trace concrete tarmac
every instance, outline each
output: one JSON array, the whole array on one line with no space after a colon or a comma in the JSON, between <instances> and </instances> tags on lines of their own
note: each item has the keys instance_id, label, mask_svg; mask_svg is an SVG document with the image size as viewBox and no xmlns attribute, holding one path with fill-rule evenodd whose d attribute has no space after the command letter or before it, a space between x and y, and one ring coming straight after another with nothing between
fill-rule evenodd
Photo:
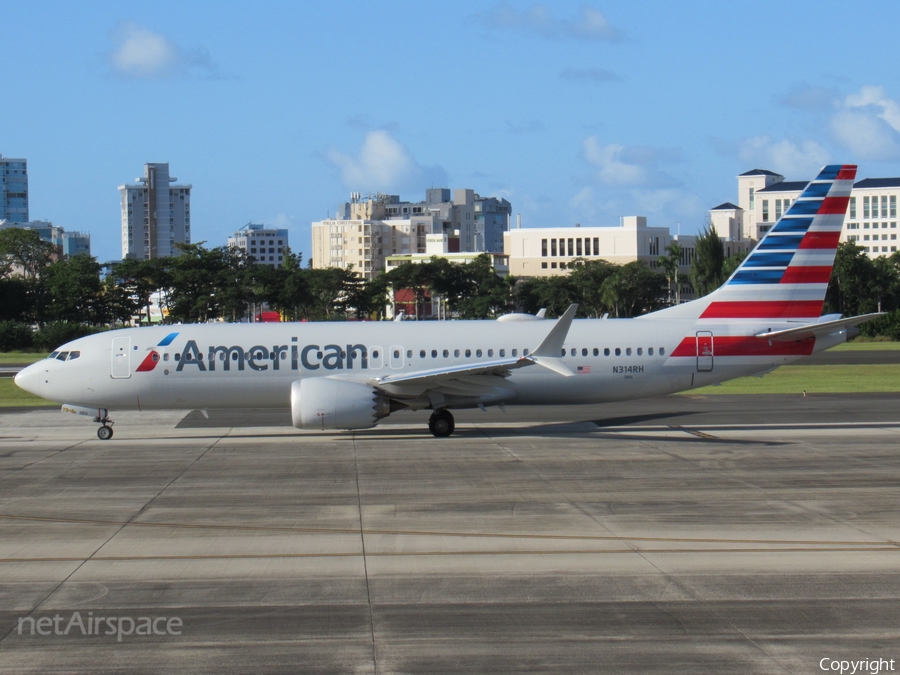
<instances>
[{"instance_id":1,"label":"concrete tarmac","mask_svg":"<svg viewBox=\"0 0 900 675\"><path fill-rule=\"evenodd\" d=\"M50 410L0 412L0 673L107 672L238 673L822 673L821 663L884 659L900 670L900 419L896 395L670 397L613 405L460 412L454 437L434 440L423 429L428 414L397 414L374 430L353 433L301 432L290 427L287 411L241 411L121 413L111 442L98 441L90 421ZM145 616L160 634L126 634ZM101 634L78 628L103 616Z\"/></svg>"}]
</instances>

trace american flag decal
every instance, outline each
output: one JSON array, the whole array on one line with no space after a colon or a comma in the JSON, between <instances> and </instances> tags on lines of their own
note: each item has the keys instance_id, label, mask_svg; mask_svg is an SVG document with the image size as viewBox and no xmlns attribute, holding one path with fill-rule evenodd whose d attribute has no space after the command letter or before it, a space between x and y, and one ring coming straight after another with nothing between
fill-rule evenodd
<instances>
[{"instance_id":1,"label":"american flag decal","mask_svg":"<svg viewBox=\"0 0 900 675\"><path fill-rule=\"evenodd\" d=\"M577 369L577 374L590 374L591 370L591 366L578 366Z\"/></svg>"}]
</instances>

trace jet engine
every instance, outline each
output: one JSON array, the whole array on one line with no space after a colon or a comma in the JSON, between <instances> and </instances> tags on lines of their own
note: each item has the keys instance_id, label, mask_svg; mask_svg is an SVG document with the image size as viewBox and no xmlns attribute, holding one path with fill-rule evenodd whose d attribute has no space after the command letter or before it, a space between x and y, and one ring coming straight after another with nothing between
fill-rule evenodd
<instances>
[{"instance_id":1,"label":"jet engine","mask_svg":"<svg viewBox=\"0 0 900 675\"><path fill-rule=\"evenodd\" d=\"M292 422L295 427L305 429L362 429L374 427L378 420L388 415L392 408L390 400L371 386L365 384L327 377L315 377L292 382L291 393Z\"/></svg>"}]
</instances>

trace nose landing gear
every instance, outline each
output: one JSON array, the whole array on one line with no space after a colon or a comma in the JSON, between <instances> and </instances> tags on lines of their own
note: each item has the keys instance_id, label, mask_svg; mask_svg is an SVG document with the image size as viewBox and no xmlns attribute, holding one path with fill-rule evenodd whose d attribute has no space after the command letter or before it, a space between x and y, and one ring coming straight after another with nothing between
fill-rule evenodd
<instances>
[{"instance_id":1,"label":"nose landing gear","mask_svg":"<svg viewBox=\"0 0 900 675\"><path fill-rule=\"evenodd\" d=\"M455 422L452 414L446 409L441 409L435 411L431 416L428 423L429 431L436 437L449 437L453 432L455 428Z\"/></svg>"},{"instance_id":2,"label":"nose landing gear","mask_svg":"<svg viewBox=\"0 0 900 675\"><path fill-rule=\"evenodd\" d=\"M113 436L113 430L112 425L115 423L109 418L106 410L101 410L101 414L94 418L93 421L102 425L97 431L97 435L100 440L110 440Z\"/></svg>"}]
</instances>

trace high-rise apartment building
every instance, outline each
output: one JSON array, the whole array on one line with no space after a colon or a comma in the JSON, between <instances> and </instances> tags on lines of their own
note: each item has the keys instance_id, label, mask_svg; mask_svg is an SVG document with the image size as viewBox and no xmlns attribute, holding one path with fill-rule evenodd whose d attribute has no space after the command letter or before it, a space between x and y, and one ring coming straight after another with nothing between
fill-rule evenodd
<instances>
[{"instance_id":1,"label":"high-rise apartment building","mask_svg":"<svg viewBox=\"0 0 900 675\"><path fill-rule=\"evenodd\" d=\"M143 176L136 179L139 184L119 186L121 202L122 258L151 259L178 254L175 243L190 243L190 198L192 186L175 184L178 178L170 177L168 163L146 163Z\"/></svg>"},{"instance_id":2,"label":"high-rise apartment building","mask_svg":"<svg viewBox=\"0 0 900 675\"><path fill-rule=\"evenodd\" d=\"M284 248L289 246L287 229L267 228L262 224L249 223L229 237L228 246L242 249L255 263L279 268L284 260Z\"/></svg>"},{"instance_id":3,"label":"high-rise apartment building","mask_svg":"<svg viewBox=\"0 0 900 675\"><path fill-rule=\"evenodd\" d=\"M27 159L6 158L0 155L0 221L5 220L11 223L29 222L28 190Z\"/></svg>"}]
</instances>

